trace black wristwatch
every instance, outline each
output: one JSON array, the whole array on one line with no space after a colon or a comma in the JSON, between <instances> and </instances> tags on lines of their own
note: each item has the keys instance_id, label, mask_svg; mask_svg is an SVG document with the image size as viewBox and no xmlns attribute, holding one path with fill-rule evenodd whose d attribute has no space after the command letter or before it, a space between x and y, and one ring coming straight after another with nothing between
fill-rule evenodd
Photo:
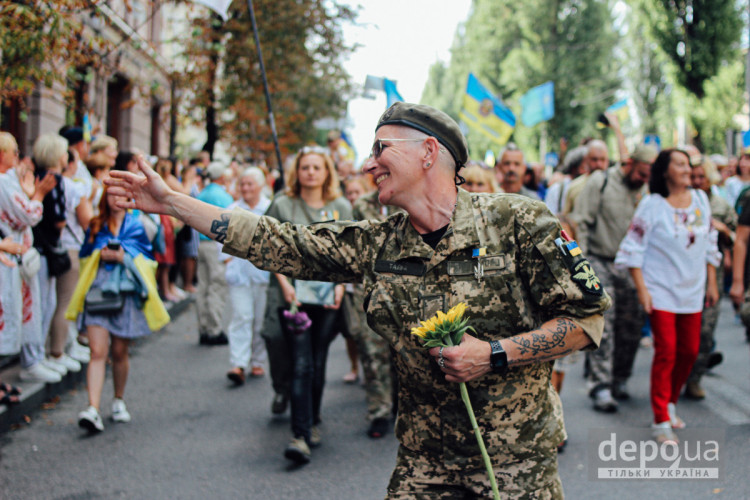
<instances>
[{"instance_id":1,"label":"black wristwatch","mask_svg":"<svg viewBox=\"0 0 750 500\"><path fill-rule=\"evenodd\" d=\"M503 349L499 340L494 340L489 342L491 349L490 364L493 372L504 376L508 371L509 367L508 365L507 354Z\"/></svg>"}]
</instances>

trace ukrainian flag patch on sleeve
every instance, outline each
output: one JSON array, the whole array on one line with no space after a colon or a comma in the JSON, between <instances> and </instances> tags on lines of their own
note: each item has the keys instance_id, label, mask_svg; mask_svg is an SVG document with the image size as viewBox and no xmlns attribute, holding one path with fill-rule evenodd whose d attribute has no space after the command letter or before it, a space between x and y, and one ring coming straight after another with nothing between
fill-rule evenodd
<instances>
[{"instance_id":1,"label":"ukrainian flag patch on sleeve","mask_svg":"<svg viewBox=\"0 0 750 500\"><path fill-rule=\"evenodd\" d=\"M570 241L565 245L569 255L573 257L580 255L582 253L581 250L578 245L575 241Z\"/></svg>"}]
</instances>

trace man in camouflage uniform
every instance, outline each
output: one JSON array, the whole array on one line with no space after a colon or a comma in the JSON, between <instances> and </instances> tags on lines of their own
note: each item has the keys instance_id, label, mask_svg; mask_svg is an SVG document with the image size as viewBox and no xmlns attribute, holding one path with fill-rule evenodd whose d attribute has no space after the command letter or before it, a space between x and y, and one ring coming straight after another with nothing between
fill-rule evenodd
<instances>
[{"instance_id":1,"label":"man in camouflage uniform","mask_svg":"<svg viewBox=\"0 0 750 500\"><path fill-rule=\"evenodd\" d=\"M454 179L468 157L466 142L457 125L448 115L429 107L397 102L381 116L372 155L364 168L378 183L380 203L401 207L407 212L390 215L386 220L297 226L239 211L229 212L210 207L173 191L142 162L144 178L118 171L111 189L133 201L119 201L122 206L172 214L224 244L224 252L249 259L259 267L304 279L326 279L341 282L363 282L366 292L365 305L369 326L392 345L399 379L399 412L396 431L400 444L397 463L388 488L388 498L490 496L490 483L456 382L466 381L474 408L504 498L561 498L562 489L557 471L556 445L565 437L560 400L550 384L551 360L572 351L598 346L609 299L574 242L565 242L558 223L543 203L515 195L471 194L455 187ZM445 311L463 301L467 306L466 313L477 335L465 334L459 346L426 350L410 330L439 311Z\"/></svg>"},{"instance_id":2,"label":"man in camouflage uniform","mask_svg":"<svg viewBox=\"0 0 750 500\"><path fill-rule=\"evenodd\" d=\"M368 431L369 436L375 438L382 437L387 432L393 408L393 392L391 352L387 341L371 330L367 325L364 313L364 291L361 285L356 285L352 297L352 307L344 308L345 314L351 314L352 318L347 320L358 347L362 361L370 427ZM353 206L353 217L355 221L368 220L384 220L395 209L379 204L377 190L356 200Z\"/></svg>"},{"instance_id":3,"label":"man in camouflage uniform","mask_svg":"<svg viewBox=\"0 0 750 500\"><path fill-rule=\"evenodd\" d=\"M642 309L639 304L634 284L627 270L617 268L614 262L620 243L625 236L649 178L651 165L656 156L656 149L643 145L637 147L631 156L623 165L593 172L589 177L569 217L576 226L579 243L599 274L602 284L612 295L613 306L604 316L605 323L603 336L598 350L587 353L589 367L588 382L589 394L596 410L609 413L617 411L616 399L628 399L625 385L632 372L632 367L640 342L642 325L645 320Z\"/></svg>"}]
</instances>

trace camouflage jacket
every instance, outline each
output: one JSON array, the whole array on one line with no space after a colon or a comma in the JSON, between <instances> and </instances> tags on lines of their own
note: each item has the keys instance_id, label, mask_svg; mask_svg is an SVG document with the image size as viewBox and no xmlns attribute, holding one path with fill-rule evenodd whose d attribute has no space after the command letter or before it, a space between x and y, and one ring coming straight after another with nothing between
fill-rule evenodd
<instances>
[{"instance_id":1,"label":"camouflage jacket","mask_svg":"<svg viewBox=\"0 0 750 500\"><path fill-rule=\"evenodd\" d=\"M555 317L570 317L583 327L595 346L599 344L603 324L601 313L610 305L607 293L590 294L571 274L553 240L560 237L560 225L544 204L515 194L471 194L461 189L451 225L435 250L425 244L404 213L393 214L384 221L362 221L354 223L324 223L299 227L235 210L231 215L224 252L249 259L258 267L305 279L364 282L366 294L365 306L369 326L393 346L399 379L399 418L395 431L403 447L434 457L448 467L482 467L481 456L457 384L445 382L443 374L410 329L440 310L445 311L460 302L467 303L467 315L481 340L499 339L528 331ZM489 454L498 467L534 457L541 446L548 454L564 437L561 403L549 382L552 362L513 367L504 377L492 373L466 384ZM474 249L484 249L485 257L471 258ZM484 275L478 279L474 269L481 263Z\"/></svg>"},{"instance_id":2,"label":"camouflage jacket","mask_svg":"<svg viewBox=\"0 0 750 500\"><path fill-rule=\"evenodd\" d=\"M382 205L379 201L379 194L377 190L362 196L354 202L352 210L354 220L360 221L363 220L376 220L381 221L385 219L388 215L403 211L396 207Z\"/></svg>"}]
</instances>

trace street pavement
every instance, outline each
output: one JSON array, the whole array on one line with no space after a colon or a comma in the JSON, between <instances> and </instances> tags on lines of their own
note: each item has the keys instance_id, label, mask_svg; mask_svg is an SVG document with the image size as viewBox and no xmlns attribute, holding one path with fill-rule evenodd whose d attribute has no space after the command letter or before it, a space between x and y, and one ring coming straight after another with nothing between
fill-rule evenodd
<instances>
[{"instance_id":1,"label":"street pavement","mask_svg":"<svg viewBox=\"0 0 750 500\"><path fill-rule=\"evenodd\" d=\"M282 453L290 435L288 414L274 418L269 411L272 394L269 379L250 379L244 386L234 389L224 375L229 366L227 347L198 347L194 308L190 307L162 332L134 345L126 400L133 419L130 424L114 424L108 420L112 390L109 378L102 399L106 430L101 434L89 437L77 424L77 413L87 406L84 386L66 393L31 416L31 423L0 436L0 499L66 499L133 498L164 499L244 498L263 499L383 499L398 447L392 432L378 441L366 437L364 390L360 385L345 385L341 379L348 369L345 345L340 337L332 344L323 407L323 445L313 451L312 463L302 467L291 466ZM648 402L648 374L652 349L640 349L629 389L633 399L620 405L620 412L607 415L593 412L585 390L580 362L568 373L562 395L570 444L558 461L567 499L580 499L750 499L750 352L742 327L735 325L730 305L724 301L717 340L726 360L703 382L709 396L702 402L680 401L677 409L691 428L710 428L725 432L725 444L720 451L725 474L721 480L590 480L587 450L590 429L646 428L652 417Z\"/></svg>"}]
</instances>

